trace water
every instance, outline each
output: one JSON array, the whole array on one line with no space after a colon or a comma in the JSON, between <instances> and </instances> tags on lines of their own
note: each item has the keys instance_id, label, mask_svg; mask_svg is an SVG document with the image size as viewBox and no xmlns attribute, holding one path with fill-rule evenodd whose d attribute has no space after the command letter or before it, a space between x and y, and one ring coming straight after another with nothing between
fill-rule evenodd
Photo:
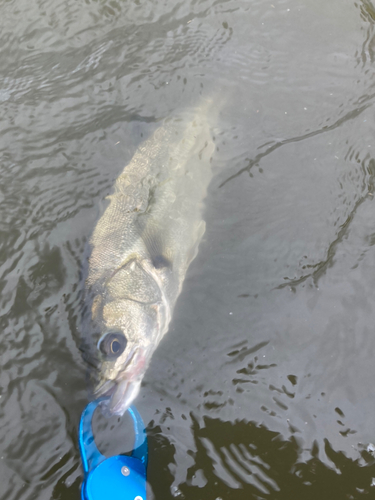
<instances>
[{"instance_id":1,"label":"water","mask_svg":"<svg viewBox=\"0 0 375 500\"><path fill-rule=\"evenodd\" d=\"M148 427L150 450L149 499L353 499L375 496L375 458L367 446L375 441L374 338L375 229L374 82L375 7L368 1L321 0L160 2L150 1L13 0L2 3L0 70L1 231L0 458L0 499L79 499L82 474L77 443L77 426L87 399L85 368L79 349L81 273L85 246L100 213L100 204L142 140L177 109L194 105L202 94L218 91L224 102L215 131L217 144L213 179L206 199L206 234L197 257L190 268L169 332L154 355L136 404ZM95 428L102 451L117 453L130 446L126 419L105 421L98 417Z\"/></svg>"}]
</instances>

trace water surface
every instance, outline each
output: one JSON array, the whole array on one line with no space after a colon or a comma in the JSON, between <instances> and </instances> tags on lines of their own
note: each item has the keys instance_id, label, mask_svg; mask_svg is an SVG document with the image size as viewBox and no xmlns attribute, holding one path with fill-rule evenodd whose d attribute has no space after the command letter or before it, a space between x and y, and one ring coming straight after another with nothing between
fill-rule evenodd
<instances>
[{"instance_id":1,"label":"water surface","mask_svg":"<svg viewBox=\"0 0 375 500\"><path fill-rule=\"evenodd\" d=\"M82 473L77 443L79 417L87 401L84 364L80 352L81 279L87 241L95 225L102 202L138 145L156 129L161 120L215 92L220 96L220 111L214 131L217 148L213 161L214 177L207 194L205 214L207 230L197 258L190 267L169 331L154 356L136 404L147 425L150 445L149 497L159 499L353 499L375 496L375 459L366 447L375 440L374 352L375 214L374 28L375 9L370 1L315 0L223 1L10 0L2 4L0 68L0 201L1 340L0 349L0 499L79 499ZM119 454L129 445L128 421L97 419L95 428L102 451Z\"/></svg>"}]
</instances>

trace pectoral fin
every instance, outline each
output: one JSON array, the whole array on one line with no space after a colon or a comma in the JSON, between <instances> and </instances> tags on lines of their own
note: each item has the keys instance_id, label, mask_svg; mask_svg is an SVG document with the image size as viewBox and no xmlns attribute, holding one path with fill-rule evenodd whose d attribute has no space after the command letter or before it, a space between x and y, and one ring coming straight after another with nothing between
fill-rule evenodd
<instances>
[{"instance_id":1,"label":"pectoral fin","mask_svg":"<svg viewBox=\"0 0 375 500\"><path fill-rule=\"evenodd\" d=\"M206 227L206 223L202 220L197 225L194 242L188 253L187 257L186 268L187 268L197 255L200 242L205 232Z\"/></svg>"},{"instance_id":2,"label":"pectoral fin","mask_svg":"<svg viewBox=\"0 0 375 500\"><path fill-rule=\"evenodd\" d=\"M156 269L168 268L172 268L172 256L168 255L168 252L162 239L162 231L154 231L149 228L145 228L142 232L142 238L147 249L149 253L151 261Z\"/></svg>"}]
</instances>

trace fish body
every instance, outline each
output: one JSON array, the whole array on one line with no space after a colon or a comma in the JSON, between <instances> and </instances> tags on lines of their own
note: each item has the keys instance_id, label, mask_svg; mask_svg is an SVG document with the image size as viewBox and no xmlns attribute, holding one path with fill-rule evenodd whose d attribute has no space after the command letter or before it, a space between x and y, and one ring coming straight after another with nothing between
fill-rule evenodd
<instances>
[{"instance_id":1,"label":"fish body","mask_svg":"<svg viewBox=\"0 0 375 500\"><path fill-rule=\"evenodd\" d=\"M203 201L211 176L211 161L214 148L214 143L208 121L208 112L214 105L213 101L206 101L193 112L183 114L167 120L138 148L130 162L116 180L113 191L108 197L108 205L95 228L90 241L91 254L89 258L86 285L86 294L90 304L89 344L94 357L97 383L94 393L96 397L105 395L111 396L104 409L110 414L122 415L137 395L152 354L167 331L177 298L181 290L188 267L197 254L199 244L205 231L205 223L202 218Z\"/></svg>"}]
</instances>

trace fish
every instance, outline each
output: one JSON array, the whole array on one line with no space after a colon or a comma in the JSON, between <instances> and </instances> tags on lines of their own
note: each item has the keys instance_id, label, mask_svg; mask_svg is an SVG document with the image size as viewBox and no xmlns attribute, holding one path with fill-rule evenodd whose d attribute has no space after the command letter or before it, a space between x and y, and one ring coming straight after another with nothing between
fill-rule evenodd
<instances>
[{"instance_id":1,"label":"fish","mask_svg":"<svg viewBox=\"0 0 375 500\"><path fill-rule=\"evenodd\" d=\"M86 342L91 350L91 367L95 371L93 397L102 399L102 411L108 415L123 415L139 393L141 383L153 353L166 333L189 266L197 254L206 226L203 216L204 201L212 175L211 165L215 148L215 141L209 118L211 110L216 110L215 99L206 99L197 107L178 113L164 120L151 136L140 145L115 182L113 189L106 201L107 206L96 224L89 242L90 250L85 288L90 320Z\"/></svg>"}]
</instances>

